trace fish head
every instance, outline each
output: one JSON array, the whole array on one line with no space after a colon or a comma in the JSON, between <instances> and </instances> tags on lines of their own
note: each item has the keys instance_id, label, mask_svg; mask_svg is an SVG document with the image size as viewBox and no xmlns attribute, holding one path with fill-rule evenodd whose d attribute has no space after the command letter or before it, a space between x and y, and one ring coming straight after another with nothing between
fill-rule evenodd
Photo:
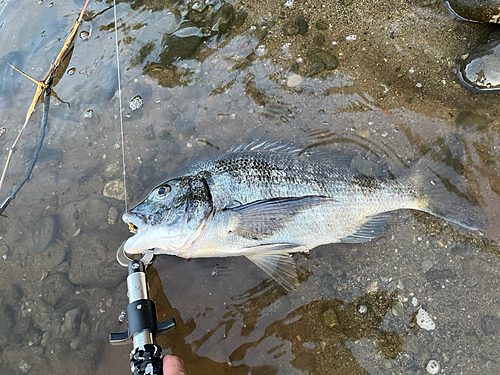
<instances>
[{"instance_id":1,"label":"fish head","mask_svg":"<svg viewBox=\"0 0 500 375\"><path fill-rule=\"evenodd\" d=\"M214 213L214 208L209 186L207 181L208 175L201 173L199 175L174 178L156 187L143 201L123 215L123 221L128 224L131 231L135 234L125 242L124 252L128 254L139 254L152 249L156 253L171 254L186 258L189 258L189 251L202 236Z\"/></svg>"}]
</instances>

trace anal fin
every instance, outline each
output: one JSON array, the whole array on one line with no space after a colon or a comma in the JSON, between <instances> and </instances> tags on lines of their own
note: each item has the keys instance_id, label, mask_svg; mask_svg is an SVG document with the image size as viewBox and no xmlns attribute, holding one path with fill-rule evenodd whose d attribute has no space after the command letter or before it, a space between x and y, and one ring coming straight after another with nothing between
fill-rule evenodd
<instances>
[{"instance_id":1,"label":"anal fin","mask_svg":"<svg viewBox=\"0 0 500 375\"><path fill-rule=\"evenodd\" d=\"M392 215L387 213L383 213L369 217L369 220L358 228L349 236L342 238L341 243L361 243L370 241L374 238L382 236L384 228L392 217Z\"/></svg>"},{"instance_id":2,"label":"anal fin","mask_svg":"<svg viewBox=\"0 0 500 375\"><path fill-rule=\"evenodd\" d=\"M286 249L294 248L295 252L299 246L290 244L272 244L270 245L261 245L251 249L256 252L245 256L251 261L258 266L288 291L292 290L299 285L297 275L297 271L295 268L293 259L289 254Z\"/></svg>"}]
</instances>

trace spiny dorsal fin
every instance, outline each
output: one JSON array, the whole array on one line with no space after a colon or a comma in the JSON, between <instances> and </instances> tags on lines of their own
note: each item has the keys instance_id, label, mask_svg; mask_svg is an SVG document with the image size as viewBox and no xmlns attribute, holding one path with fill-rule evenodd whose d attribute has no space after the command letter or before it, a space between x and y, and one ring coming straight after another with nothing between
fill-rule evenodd
<instances>
[{"instance_id":1,"label":"spiny dorsal fin","mask_svg":"<svg viewBox=\"0 0 500 375\"><path fill-rule=\"evenodd\" d=\"M283 143L278 141L258 139L250 142L244 142L237 146L233 145L228 151L228 153L234 152L249 151L264 151L286 153L298 153L303 150L303 147L298 146L291 143Z\"/></svg>"}]
</instances>

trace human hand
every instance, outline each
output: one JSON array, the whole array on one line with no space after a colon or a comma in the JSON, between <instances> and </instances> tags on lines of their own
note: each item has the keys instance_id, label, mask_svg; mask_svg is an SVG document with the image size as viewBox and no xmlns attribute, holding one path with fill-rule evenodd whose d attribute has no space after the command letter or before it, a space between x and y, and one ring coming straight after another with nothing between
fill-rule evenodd
<instances>
[{"instance_id":1,"label":"human hand","mask_svg":"<svg viewBox=\"0 0 500 375\"><path fill-rule=\"evenodd\" d=\"M186 375L186 373L182 359L176 356L172 355L164 355L163 358L163 375Z\"/></svg>"}]
</instances>

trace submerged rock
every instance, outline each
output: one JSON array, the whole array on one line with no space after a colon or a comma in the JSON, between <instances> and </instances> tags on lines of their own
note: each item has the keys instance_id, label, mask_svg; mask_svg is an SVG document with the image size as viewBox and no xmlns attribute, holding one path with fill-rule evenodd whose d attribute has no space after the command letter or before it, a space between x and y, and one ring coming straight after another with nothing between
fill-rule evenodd
<instances>
[{"instance_id":1,"label":"submerged rock","mask_svg":"<svg viewBox=\"0 0 500 375\"><path fill-rule=\"evenodd\" d=\"M42 283L41 287L42 291L41 295L42 299L50 305L56 305L64 300L68 297L73 294L74 287L68 278L67 274L58 273L54 273L46 278Z\"/></svg>"},{"instance_id":2,"label":"submerged rock","mask_svg":"<svg viewBox=\"0 0 500 375\"><path fill-rule=\"evenodd\" d=\"M470 21L494 23L500 24L500 0L448 0L446 3L447 7L460 18L466 20Z\"/></svg>"},{"instance_id":3,"label":"submerged rock","mask_svg":"<svg viewBox=\"0 0 500 375\"><path fill-rule=\"evenodd\" d=\"M48 215L41 218L33 228L33 236L35 244L33 249L36 255L45 252L51 245L57 237L57 221L55 217L56 216Z\"/></svg>"},{"instance_id":4,"label":"submerged rock","mask_svg":"<svg viewBox=\"0 0 500 375\"><path fill-rule=\"evenodd\" d=\"M477 92L500 92L500 30L491 35L487 42L479 45L472 51L466 59L461 62L458 71L458 76L463 85L470 90Z\"/></svg>"}]
</instances>

